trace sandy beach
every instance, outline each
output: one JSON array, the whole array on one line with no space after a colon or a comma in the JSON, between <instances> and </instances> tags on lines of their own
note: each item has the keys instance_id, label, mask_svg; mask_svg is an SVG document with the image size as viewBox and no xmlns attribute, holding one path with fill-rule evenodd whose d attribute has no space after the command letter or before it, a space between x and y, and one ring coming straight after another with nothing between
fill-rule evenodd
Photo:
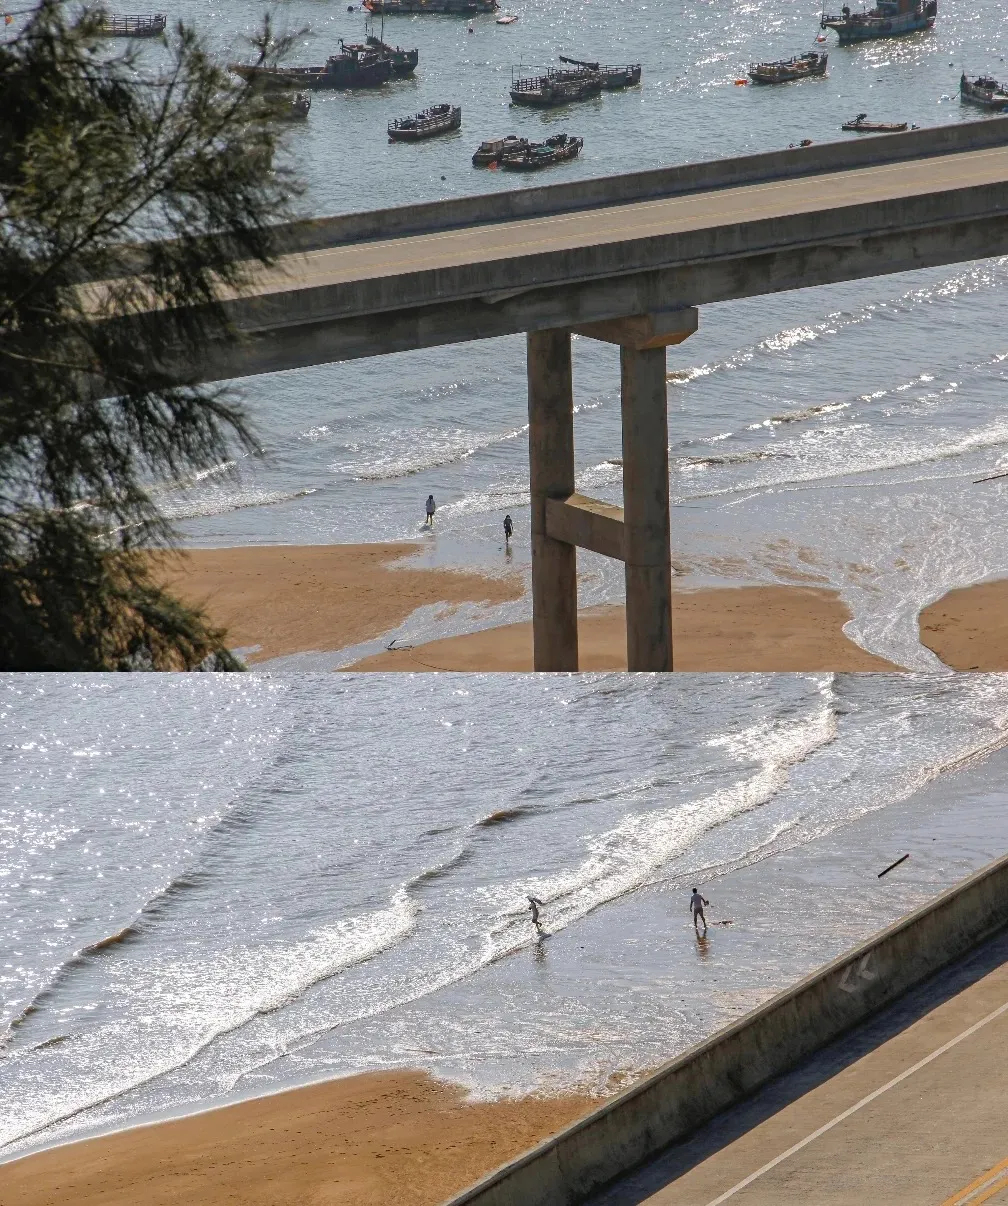
<instances>
[{"instance_id":1,"label":"sandy beach","mask_svg":"<svg viewBox=\"0 0 1008 1206\"><path fill-rule=\"evenodd\" d=\"M946 665L955 670L998 672L1008 670L1008 579L976 584L949 592L921 611L919 619L920 640Z\"/></svg>"},{"instance_id":2,"label":"sandy beach","mask_svg":"<svg viewBox=\"0 0 1008 1206\"><path fill-rule=\"evenodd\" d=\"M336 650L368 640L398 626L418 607L439 603L451 606L467 602L491 605L522 597L523 585L520 576L494 577L473 572L410 567L396 564L419 551L414 543L308 546L262 546L188 550L165 561L159 577L187 601L203 607L216 624L227 629L231 647L261 647L247 659L251 662L298 652Z\"/></svg>"},{"instance_id":3,"label":"sandy beach","mask_svg":"<svg viewBox=\"0 0 1008 1206\"><path fill-rule=\"evenodd\" d=\"M278 546L191 550L169 564L162 576L186 599L204 606L214 622L227 628L233 647L259 646L251 662L298 652L339 650L382 635L403 622L418 607L440 602L449 607L468 601L490 605L522 597L523 583L517 574L494 578L474 571L433 569L402 564L418 547L405 543L332 546ZM833 590L804 586L761 586L690 589L677 581L674 602L675 669L686 671L883 671L898 668L852 643L841 631L851 613ZM381 670L531 671L532 667L531 623L507 625L378 654L360 661L355 668ZM626 670L624 608L613 606L586 610L580 618L580 663L583 670Z\"/></svg>"},{"instance_id":4,"label":"sandy beach","mask_svg":"<svg viewBox=\"0 0 1008 1206\"><path fill-rule=\"evenodd\" d=\"M756 672L763 671L891 671L899 668L853 644L841 631L851 614L837 596L829 590L784 586L756 586L715 589L679 590L673 594L673 668L682 671ZM528 621L428 643L409 649L386 651L358 662L353 669L380 670L529 671L533 669L532 625ZM579 666L584 671L627 670L625 608L613 606L587 610L579 614Z\"/></svg>"},{"instance_id":5,"label":"sandy beach","mask_svg":"<svg viewBox=\"0 0 1008 1206\"><path fill-rule=\"evenodd\" d=\"M123 1206L195 1203L205 1206L239 1202L253 1206L433 1206L589 1111L597 1102L579 1096L472 1103L465 1101L463 1091L420 1072L406 1070L353 1076L57 1148L0 1166L0 1203L12 1206Z\"/></svg>"}]
</instances>

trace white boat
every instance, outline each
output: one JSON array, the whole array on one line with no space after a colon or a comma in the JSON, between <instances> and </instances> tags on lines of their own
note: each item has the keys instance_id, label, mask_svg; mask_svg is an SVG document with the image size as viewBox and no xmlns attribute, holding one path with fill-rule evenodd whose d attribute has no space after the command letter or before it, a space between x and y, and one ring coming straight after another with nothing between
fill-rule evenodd
<instances>
[{"instance_id":1,"label":"white boat","mask_svg":"<svg viewBox=\"0 0 1008 1206\"><path fill-rule=\"evenodd\" d=\"M518 14L514 13L504 12L496 18L496 23L502 25L509 25L515 23L518 19Z\"/></svg>"}]
</instances>

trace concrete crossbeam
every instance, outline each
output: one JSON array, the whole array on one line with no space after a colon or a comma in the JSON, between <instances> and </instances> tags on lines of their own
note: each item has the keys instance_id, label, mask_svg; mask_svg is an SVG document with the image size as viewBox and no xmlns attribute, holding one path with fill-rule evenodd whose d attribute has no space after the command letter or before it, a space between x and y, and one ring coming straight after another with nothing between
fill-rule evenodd
<instances>
[{"instance_id":1,"label":"concrete crossbeam","mask_svg":"<svg viewBox=\"0 0 1008 1206\"><path fill-rule=\"evenodd\" d=\"M575 493L566 498L548 498L546 502L546 531L550 538L621 561L624 557L624 527L623 508L579 494Z\"/></svg>"},{"instance_id":2,"label":"concrete crossbeam","mask_svg":"<svg viewBox=\"0 0 1008 1206\"><path fill-rule=\"evenodd\" d=\"M632 316L580 325L574 328L577 334L597 340L634 348L639 351L665 347L680 344L699 329L699 310L695 307L686 307L681 309Z\"/></svg>"},{"instance_id":3,"label":"concrete crossbeam","mask_svg":"<svg viewBox=\"0 0 1008 1206\"><path fill-rule=\"evenodd\" d=\"M537 671L578 671L576 550L572 544L551 537L547 525L547 501L551 498L566 498L574 493L574 441L571 336L567 329L530 333L527 338L532 576L534 667Z\"/></svg>"}]
</instances>

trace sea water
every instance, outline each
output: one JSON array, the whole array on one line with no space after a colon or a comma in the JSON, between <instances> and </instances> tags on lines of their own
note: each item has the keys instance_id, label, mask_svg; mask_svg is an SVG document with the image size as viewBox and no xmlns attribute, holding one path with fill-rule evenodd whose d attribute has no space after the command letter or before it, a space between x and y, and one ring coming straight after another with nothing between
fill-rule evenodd
<instances>
[{"instance_id":1,"label":"sea water","mask_svg":"<svg viewBox=\"0 0 1008 1206\"><path fill-rule=\"evenodd\" d=\"M348 676L331 675L113 679L5 677L0 682L0 1154L7 1156L87 1133L329 1077L396 1066L424 1068L483 1096L574 1089L597 1094L679 1051L1004 850L1008 682L1001 676L740 675L626 676ZM710 899L710 943L698 948L687 908L692 883ZM530 924L527 895L543 900L541 935ZM904 852L912 857L881 881L877 873Z\"/></svg>"}]
</instances>

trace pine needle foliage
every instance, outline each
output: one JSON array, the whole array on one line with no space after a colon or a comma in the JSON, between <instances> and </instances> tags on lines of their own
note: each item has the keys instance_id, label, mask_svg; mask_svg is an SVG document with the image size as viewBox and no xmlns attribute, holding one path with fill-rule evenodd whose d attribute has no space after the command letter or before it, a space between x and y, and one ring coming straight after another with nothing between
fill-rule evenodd
<instances>
[{"instance_id":1,"label":"pine needle foliage","mask_svg":"<svg viewBox=\"0 0 1008 1206\"><path fill-rule=\"evenodd\" d=\"M159 496L241 453L260 453L236 397L220 387L180 386L161 364L196 363L210 341L235 339L218 299L221 289L241 291L249 271L276 258L272 226L287 214L298 183L278 163L279 105L289 104L233 79L194 30L181 23L156 46L115 47L102 37L103 9L70 10L59 0L44 0L19 33L0 51L0 669L237 668L220 629L164 590L153 575L151 550L175 548L178 536L158 507ZM292 39L275 38L268 17L255 43L259 62L273 62L286 52Z\"/></svg>"}]
</instances>

